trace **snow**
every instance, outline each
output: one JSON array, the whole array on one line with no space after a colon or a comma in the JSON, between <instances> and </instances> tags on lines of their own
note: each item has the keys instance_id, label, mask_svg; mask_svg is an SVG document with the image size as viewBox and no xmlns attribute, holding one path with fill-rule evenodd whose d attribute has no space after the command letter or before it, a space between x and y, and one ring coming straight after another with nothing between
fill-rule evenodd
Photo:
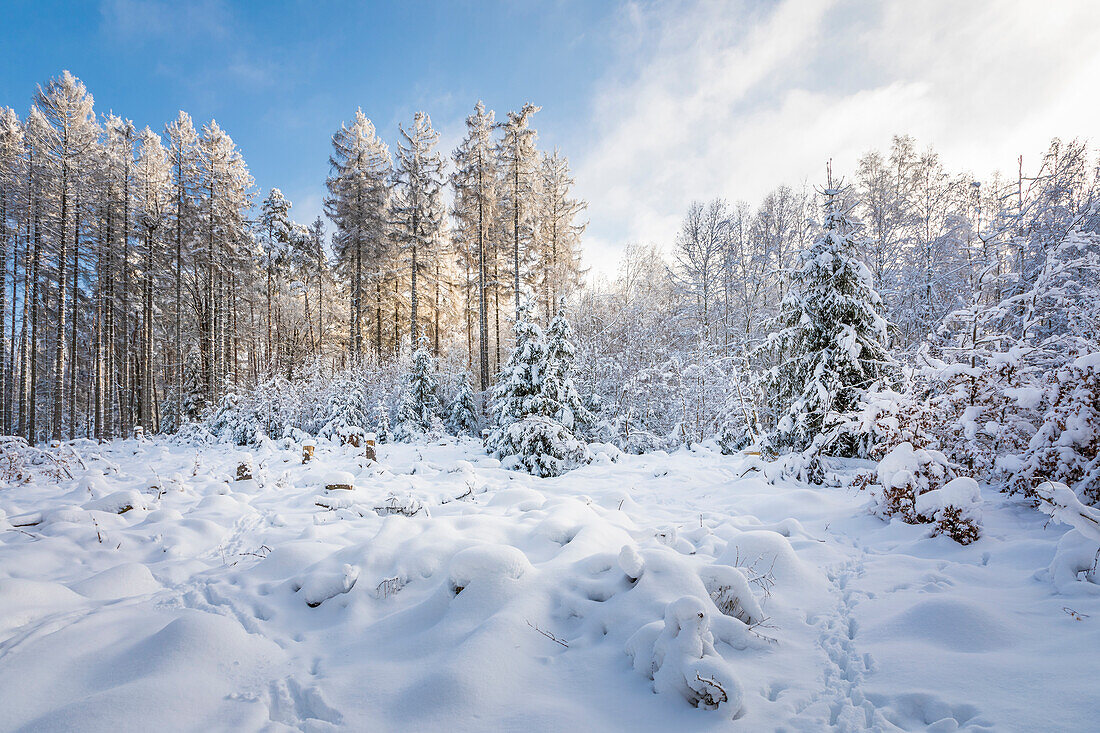
<instances>
[{"instance_id":1,"label":"snow","mask_svg":"<svg viewBox=\"0 0 1100 733\"><path fill-rule=\"evenodd\" d=\"M722 455L711 445L643 455L622 455L548 479L508 470L470 439L379 446L377 463L346 447L318 440L313 462L301 464L301 443L278 441L251 448L254 479L236 482L236 468L249 453L233 445L190 446L156 439L83 446L71 479L38 474L29 482L0 487L0 729L471 730L1089 730L1100 713L1094 682L1100 637L1100 598L1090 511L1059 485L1048 492L1054 518L961 477L916 497L925 509L981 504L984 533L968 547L916 525L874 517L868 491L800 484L757 456ZM888 477L909 470L917 452L910 448L885 466ZM355 492L325 492L325 482L341 472Z\"/></svg>"},{"instance_id":2,"label":"snow","mask_svg":"<svg viewBox=\"0 0 1100 733\"><path fill-rule=\"evenodd\" d=\"M967 477L959 477L950 481L941 488L925 492L917 496L915 502L916 510L919 515L934 516L948 507L955 507L971 512L979 511L981 500L980 488L974 479Z\"/></svg>"}]
</instances>

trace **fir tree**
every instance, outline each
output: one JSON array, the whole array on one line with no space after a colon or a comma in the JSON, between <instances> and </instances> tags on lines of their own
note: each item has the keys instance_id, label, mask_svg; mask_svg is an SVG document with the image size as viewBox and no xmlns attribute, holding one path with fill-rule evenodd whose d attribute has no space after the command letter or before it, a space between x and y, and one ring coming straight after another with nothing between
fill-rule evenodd
<instances>
[{"instance_id":1,"label":"fir tree","mask_svg":"<svg viewBox=\"0 0 1100 733\"><path fill-rule=\"evenodd\" d=\"M454 435L476 435L478 425L477 410L467 374L462 374L459 379L455 395L448 407L447 414L447 427Z\"/></svg>"},{"instance_id":2,"label":"fir tree","mask_svg":"<svg viewBox=\"0 0 1100 733\"><path fill-rule=\"evenodd\" d=\"M352 435L365 436L364 426L367 422L367 413L366 400L361 383L350 375L345 374L336 380L329 391L327 411L328 418L320 433L321 437L337 438L344 442Z\"/></svg>"},{"instance_id":3,"label":"fir tree","mask_svg":"<svg viewBox=\"0 0 1100 733\"><path fill-rule=\"evenodd\" d=\"M422 338L418 347L413 355L412 366L408 375L398 414L398 422L395 432L395 437L402 442L411 442L415 437L432 432L439 428L441 411L435 374L435 361L427 342L427 338Z\"/></svg>"},{"instance_id":4,"label":"fir tree","mask_svg":"<svg viewBox=\"0 0 1100 733\"><path fill-rule=\"evenodd\" d=\"M810 247L800 253L790 288L782 304L776 329L761 348L771 355L774 365L762 377L767 403L776 409L775 422L764 440L764 448L773 453L810 451L815 454L828 450L841 455L856 454L857 439L843 433L843 427L855 413L862 395L885 375L889 359L885 347L887 324L879 313L880 300L872 285L871 272L858 260L851 222L841 207L845 188L833 184L830 172L828 187L823 191L825 218L822 234Z\"/></svg>"},{"instance_id":5,"label":"fir tree","mask_svg":"<svg viewBox=\"0 0 1100 733\"><path fill-rule=\"evenodd\" d=\"M487 440L487 448L495 455L535 475L547 477L559 475L586 457L586 447L557 419L561 404L550 396L558 394L557 383L553 380L553 389L547 390L547 370L550 365L549 351L541 330L530 318L530 307L526 299L521 302L520 317L515 324L515 345L493 394L493 411L498 424Z\"/></svg>"},{"instance_id":6,"label":"fir tree","mask_svg":"<svg viewBox=\"0 0 1100 733\"><path fill-rule=\"evenodd\" d=\"M392 442L393 438L390 427L389 411L385 404L384 400L380 399L376 407L376 440L379 445Z\"/></svg>"},{"instance_id":7,"label":"fir tree","mask_svg":"<svg viewBox=\"0 0 1100 733\"><path fill-rule=\"evenodd\" d=\"M542 390L547 400L551 403L549 408L553 416L567 429L579 435L586 434L594 428L596 420L575 387L574 378L575 349L570 325L559 306L557 315L550 324L546 335L547 343L547 368Z\"/></svg>"}]
</instances>

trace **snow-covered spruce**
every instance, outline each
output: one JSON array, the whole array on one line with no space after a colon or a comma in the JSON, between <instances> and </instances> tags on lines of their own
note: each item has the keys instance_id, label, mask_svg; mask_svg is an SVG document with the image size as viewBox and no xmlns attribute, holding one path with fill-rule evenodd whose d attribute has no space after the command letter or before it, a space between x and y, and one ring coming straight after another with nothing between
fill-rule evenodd
<instances>
[{"instance_id":1,"label":"snow-covered spruce","mask_svg":"<svg viewBox=\"0 0 1100 733\"><path fill-rule=\"evenodd\" d=\"M497 425L487 438L487 449L507 465L518 467L540 476L557 476L589 458L587 447L561 421L563 414L572 419L572 413L558 399L564 396L569 401L568 389L571 384L567 370L550 363L548 347L539 326L530 319L530 307L525 303L521 306L520 318L514 326L515 344L508 362L502 370L493 394L492 412Z\"/></svg>"},{"instance_id":2,"label":"snow-covered spruce","mask_svg":"<svg viewBox=\"0 0 1100 733\"><path fill-rule=\"evenodd\" d=\"M887 325L880 312L881 302L872 285L871 273L857 256L853 224L842 207L845 188L834 186L831 180L823 192L825 217L822 235L808 248L801 252L773 331L758 352L773 364L760 379L766 403L773 411L763 446L773 454L812 451L848 456L859 454L859 440L842 430L857 410L862 395L885 376L890 362L886 349Z\"/></svg>"},{"instance_id":3,"label":"snow-covered spruce","mask_svg":"<svg viewBox=\"0 0 1100 733\"><path fill-rule=\"evenodd\" d=\"M557 316L550 323L546 335L546 368L541 390L550 404L546 407L565 429L578 436L590 437L596 425L596 420L577 391L574 381L575 348L570 324L564 314L564 303L560 303Z\"/></svg>"},{"instance_id":4,"label":"snow-covered spruce","mask_svg":"<svg viewBox=\"0 0 1100 733\"><path fill-rule=\"evenodd\" d=\"M342 443L353 442L361 442L366 432L365 427L368 423L368 408L361 382L352 375L347 373L339 376L332 384L328 399L326 422L320 431L321 436Z\"/></svg>"},{"instance_id":5,"label":"snow-covered spruce","mask_svg":"<svg viewBox=\"0 0 1100 733\"><path fill-rule=\"evenodd\" d=\"M402 395L402 400L397 416L397 423L394 429L394 437L401 442L410 442L419 436L440 433L442 425L440 414L441 410L435 371L435 362L426 338L422 338L417 349L413 354L412 363Z\"/></svg>"},{"instance_id":6,"label":"snow-covered spruce","mask_svg":"<svg viewBox=\"0 0 1100 733\"><path fill-rule=\"evenodd\" d=\"M456 436L477 434L479 424L476 405L468 374L464 372L458 377L453 396L447 408L446 415L446 426L449 431Z\"/></svg>"}]
</instances>

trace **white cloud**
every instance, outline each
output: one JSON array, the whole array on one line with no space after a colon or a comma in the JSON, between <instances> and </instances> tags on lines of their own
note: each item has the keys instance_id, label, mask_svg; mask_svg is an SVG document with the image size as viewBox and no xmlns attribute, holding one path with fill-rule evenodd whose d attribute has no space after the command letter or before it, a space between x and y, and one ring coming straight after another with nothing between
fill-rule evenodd
<instances>
[{"instance_id":1,"label":"white cloud","mask_svg":"<svg viewBox=\"0 0 1100 733\"><path fill-rule=\"evenodd\" d=\"M893 133L914 134L922 144L934 143L950 167L983 174L1010 167L1019 153L1036 158L1052 136L1089 136L1100 116L1100 100L1089 91L1100 69L1100 3L986 0L880 3L869 0L785 0L779 3L682 3L626 7L617 40L621 59L599 85L592 106L592 137L577 160L578 191L588 200L591 223L586 244L589 265L610 273L622 248L629 241L671 242L681 214L692 199L722 196L754 202L776 185L819 181L830 156L840 171L851 170L863 150L887 147Z\"/></svg>"}]
</instances>

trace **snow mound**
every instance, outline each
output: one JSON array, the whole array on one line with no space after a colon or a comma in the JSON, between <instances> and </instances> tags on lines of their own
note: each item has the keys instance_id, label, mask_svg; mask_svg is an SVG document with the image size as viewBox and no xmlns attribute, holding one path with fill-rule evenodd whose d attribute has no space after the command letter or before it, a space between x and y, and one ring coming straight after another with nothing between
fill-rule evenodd
<instances>
[{"instance_id":1,"label":"snow mound","mask_svg":"<svg viewBox=\"0 0 1100 733\"><path fill-rule=\"evenodd\" d=\"M141 510L148 510L147 497L136 490L130 489L112 493L86 503L84 509L120 514L136 509Z\"/></svg>"},{"instance_id":2,"label":"snow mound","mask_svg":"<svg viewBox=\"0 0 1100 733\"><path fill-rule=\"evenodd\" d=\"M666 607L663 622L654 622L639 629L627 642L626 651L632 658L635 670L653 681L653 692L679 694L692 705L710 710L725 708L735 715L741 709L744 697L743 689L728 663L715 651L715 638L711 630L710 615L700 599L686 596L670 603Z\"/></svg>"},{"instance_id":3,"label":"snow mound","mask_svg":"<svg viewBox=\"0 0 1100 733\"><path fill-rule=\"evenodd\" d=\"M122 563L71 586L73 590L88 598L98 600L106 600L126 598L150 594L162 588L145 565L137 563Z\"/></svg>"},{"instance_id":4,"label":"snow mound","mask_svg":"<svg viewBox=\"0 0 1100 733\"><path fill-rule=\"evenodd\" d=\"M452 587L456 593L474 584L498 583L505 580L518 580L531 570L531 565L524 553L515 547L507 545L477 545L462 550L455 554L451 560L448 572Z\"/></svg>"},{"instance_id":5,"label":"snow mound","mask_svg":"<svg viewBox=\"0 0 1100 733\"><path fill-rule=\"evenodd\" d=\"M346 563L337 568L330 568L331 563L324 562L299 578L294 584L307 605L312 608L319 606L324 602L337 596L348 593L355 585L359 575L359 568Z\"/></svg>"}]
</instances>

